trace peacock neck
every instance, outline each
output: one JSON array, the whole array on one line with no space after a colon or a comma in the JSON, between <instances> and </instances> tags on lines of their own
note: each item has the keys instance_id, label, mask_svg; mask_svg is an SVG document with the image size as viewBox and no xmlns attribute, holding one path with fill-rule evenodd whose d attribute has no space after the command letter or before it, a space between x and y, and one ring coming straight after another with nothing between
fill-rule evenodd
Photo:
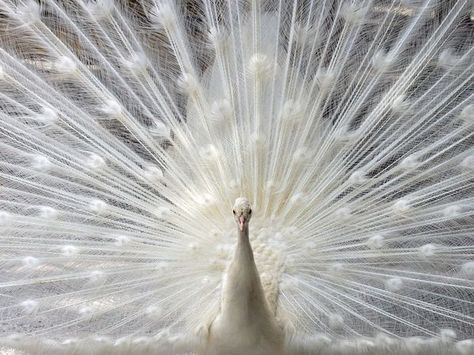
<instances>
[{"instance_id":1,"label":"peacock neck","mask_svg":"<svg viewBox=\"0 0 474 355\"><path fill-rule=\"evenodd\" d=\"M253 253L249 237L249 230L248 226L244 226L242 230L238 229L238 240L233 262L237 262L241 267L245 265L246 266L250 266L255 265Z\"/></svg>"},{"instance_id":2,"label":"peacock neck","mask_svg":"<svg viewBox=\"0 0 474 355\"><path fill-rule=\"evenodd\" d=\"M249 237L249 231L248 227L244 227L242 231L238 228L238 238L234 255L228 267L224 283L220 319L221 324L231 333L235 332L239 334L242 333L242 329L247 329L255 336L259 336L278 339L281 339L280 329L277 324L267 302L255 261Z\"/></svg>"},{"instance_id":3,"label":"peacock neck","mask_svg":"<svg viewBox=\"0 0 474 355\"><path fill-rule=\"evenodd\" d=\"M248 308L253 306L256 302L261 302L261 294L262 292L258 272L255 264L252 250L249 238L249 230L247 225L243 230L238 229L238 238L234 254L227 270L227 274L223 292L222 309L223 316L233 320L243 326L250 319L245 319L249 312Z\"/></svg>"},{"instance_id":4,"label":"peacock neck","mask_svg":"<svg viewBox=\"0 0 474 355\"><path fill-rule=\"evenodd\" d=\"M228 267L224 280L220 311L210 329L211 337L210 343L216 342L215 352L208 351L209 354L267 354L278 355L283 354L284 335L268 305L255 262L250 240L248 227L244 227L243 230L238 229L238 239L233 257Z\"/></svg>"}]
</instances>

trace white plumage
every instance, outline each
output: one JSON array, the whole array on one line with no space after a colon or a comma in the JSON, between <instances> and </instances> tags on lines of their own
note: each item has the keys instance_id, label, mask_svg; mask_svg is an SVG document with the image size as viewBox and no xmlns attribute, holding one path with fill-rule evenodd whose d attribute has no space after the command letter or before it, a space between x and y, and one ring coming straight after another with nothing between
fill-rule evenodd
<instances>
[{"instance_id":1,"label":"white plumage","mask_svg":"<svg viewBox=\"0 0 474 355\"><path fill-rule=\"evenodd\" d=\"M238 236L234 254L226 271L223 283L221 300L219 312L204 332L203 350L205 354L214 355L226 354L230 355L235 354L261 355L284 354L284 341L283 324L278 324L277 317L277 304L268 302L272 299L272 288L268 285L263 286L256 266L249 238L249 222L252 212L248 200L244 198L238 198L234 206L233 211L238 227Z\"/></svg>"},{"instance_id":2,"label":"white plumage","mask_svg":"<svg viewBox=\"0 0 474 355\"><path fill-rule=\"evenodd\" d=\"M0 350L16 349L36 354L317 354L474 354L474 243L473 239L474 109L474 8L471 0L309 0L287 1L261 0L230 1L106 0L0 0ZM248 235L242 239L238 211L248 217L249 204L253 209ZM233 222L232 205L240 195L249 199L236 201L237 219Z\"/></svg>"}]
</instances>

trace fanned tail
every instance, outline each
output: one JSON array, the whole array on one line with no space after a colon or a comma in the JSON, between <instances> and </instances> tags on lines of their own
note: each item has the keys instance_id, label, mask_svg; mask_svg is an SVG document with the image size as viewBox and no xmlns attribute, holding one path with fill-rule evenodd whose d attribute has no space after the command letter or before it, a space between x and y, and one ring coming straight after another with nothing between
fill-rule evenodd
<instances>
[{"instance_id":1,"label":"fanned tail","mask_svg":"<svg viewBox=\"0 0 474 355\"><path fill-rule=\"evenodd\" d=\"M2 342L19 346L58 346L57 351L94 347L175 351L198 341L191 334L218 311L222 279L235 239L230 211L236 196L248 196L254 210L250 239L269 303L285 325L288 339L302 339L300 350L327 346L334 351L374 351L387 346L391 351L450 347L458 339L458 351L468 354L472 350L474 253L473 230L474 43L471 1L404 0L400 1L173 1L54 1L4 0L0 2L0 254L0 309ZM342 342L329 347L332 338Z\"/></svg>"}]
</instances>

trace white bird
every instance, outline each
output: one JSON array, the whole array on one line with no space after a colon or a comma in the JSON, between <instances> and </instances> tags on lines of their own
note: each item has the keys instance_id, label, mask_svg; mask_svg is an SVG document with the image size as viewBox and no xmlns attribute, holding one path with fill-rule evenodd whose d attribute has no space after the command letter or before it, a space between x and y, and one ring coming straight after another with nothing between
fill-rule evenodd
<instances>
[{"instance_id":1,"label":"white bird","mask_svg":"<svg viewBox=\"0 0 474 355\"><path fill-rule=\"evenodd\" d=\"M243 0L239 1L187 0L0 0L0 353L19 350L33 354L386 354L474 354L474 115L474 15L472 0Z\"/></svg>"},{"instance_id":2,"label":"white bird","mask_svg":"<svg viewBox=\"0 0 474 355\"><path fill-rule=\"evenodd\" d=\"M283 354L284 348L284 338L283 329L277 324L276 315L271 309L266 297L255 262L249 236L249 223L252 213L249 201L245 198L238 198L234 203L233 213L238 226L238 233L237 244L232 258L226 271L223 288L219 314L209 327L209 333L205 342L205 354L237 354L260 355Z\"/></svg>"}]
</instances>

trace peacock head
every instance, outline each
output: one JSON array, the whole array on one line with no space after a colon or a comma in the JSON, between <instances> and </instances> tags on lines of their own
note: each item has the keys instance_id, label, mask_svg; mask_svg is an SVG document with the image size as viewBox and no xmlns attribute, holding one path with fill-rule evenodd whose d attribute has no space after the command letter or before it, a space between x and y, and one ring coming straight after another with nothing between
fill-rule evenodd
<instances>
[{"instance_id":1,"label":"peacock head","mask_svg":"<svg viewBox=\"0 0 474 355\"><path fill-rule=\"evenodd\" d=\"M233 210L234 218L238 225L240 230L242 231L245 227L247 227L252 215L252 210L249 202L247 198L242 197L238 197L240 198L237 198L234 204Z\"/></svg>"}]
</instances>

